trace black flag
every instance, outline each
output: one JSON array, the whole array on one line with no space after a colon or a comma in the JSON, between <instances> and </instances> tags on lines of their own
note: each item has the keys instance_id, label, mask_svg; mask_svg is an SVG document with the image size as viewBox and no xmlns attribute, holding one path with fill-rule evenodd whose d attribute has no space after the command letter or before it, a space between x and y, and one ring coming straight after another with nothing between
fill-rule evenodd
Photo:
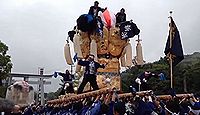
<instances>
[{"instance_id":1,"label":"black flag","mask_svg":"<svg viewBox=\"0 0 200 115\"><path fill-rule=\"evenodd\" d=\"M140 32L140 30L138 29L136 24L131 21L127 21L120 24L120 31L121 39L126 39L136 36L134 35L138 35Z\"/></svg>"},{"instance_id":2,"label":"black flag","mask_svg":"<svg viewBox=\"0 0 200 115\"><path fill-rule=\"evenodd\" d=\"M172 17L170 17L171 19L171 23L169 24L172 24L170 29L169 32L169 33L165 49L164 53L166 54L164 55L172 54L172 58L173 60L172 65L175 66L184 59L183 51L181 41L180 35L178 30L176 26L174 21L173 21ZM171 48L170 47L170 30L172 31L171 33L172 37L172 41Z\"/></svg>"}]
</instances>

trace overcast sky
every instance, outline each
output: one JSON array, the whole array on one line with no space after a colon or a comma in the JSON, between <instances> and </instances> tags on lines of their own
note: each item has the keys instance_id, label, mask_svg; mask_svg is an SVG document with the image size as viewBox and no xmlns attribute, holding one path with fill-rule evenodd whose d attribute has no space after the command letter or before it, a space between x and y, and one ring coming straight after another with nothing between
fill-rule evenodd
<instances>
[{"instance_id":1,"label":"overcast sky","mask_svg":"<svg viewBox=\"0 0 200 115\"><path fill-rule=\"evenodd\" d=\"M63 49L68 31L71 30L76 23L76 19L82 14L88 13L89 7L93 4L94 0L0 0L0 40L6 44L9 48L9 55L11 55L13 66L12 72L33 73L38 73L38 67L45 67L45 74L51 74L55 71L63 71L69 67L66 63L63 54ZM180 32L183 46L184 54L190 54L196 51L200 52L200 45L199 47L200 39L199 40L200 32L200 21L199 23L200 15L200 0L99 0L99 6L104 8L107 7L111 12L117 13L122 7L125 8L127 16L127 20L133 19L133 20L141 31L140 35L142 40L144 60L148 62L153 62L164 56L164 49L168 33L169 11L172 10L174 20ZM135 49L136 43L136 37L131 39L131 42L134 56L136 54ZM53 82L57 83L55 79Z\"/></svg>"}]
</instances>

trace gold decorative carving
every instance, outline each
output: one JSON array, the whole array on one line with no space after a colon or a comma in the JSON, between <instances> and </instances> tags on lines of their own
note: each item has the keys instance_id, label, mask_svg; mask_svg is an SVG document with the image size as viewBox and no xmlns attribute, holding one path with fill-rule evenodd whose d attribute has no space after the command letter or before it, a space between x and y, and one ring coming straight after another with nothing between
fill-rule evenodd
<instances>
[{"instance_id":1,"label":"gold decorative carving","mask_svg":"<svg viewBox=\"0 0 200 115\"><path fill-rule=\"evenodd\" d=\"M98 62L102 64L107 64L105 68L104 69L100 68L99 67L98 72L117 73L119 73L120 69L119 58L123 55L124 55L123 51L125 47L128 43L129 41L121 39L120 34L119 28L111 28L108 30L105 26L103 29L103 37L96 33L89 35L87 34L89 33L81 32L80 34L82 38L81 39L81 50L84 58L86 58L90 51L90 46L91 40L95 40L97 44L97 48ZM116 76L112 77L110 75L110 86L113 87L120 89L121 85L120 78L120 76ZM109 85L105 83L106 81L106 76L98 75L97 78L97 80L99 88L107 87ZM88 85L87 84L84 90L88 90L90 89ZM106 57L107 56L109 57Z\"/></svg>"}]
</instances>

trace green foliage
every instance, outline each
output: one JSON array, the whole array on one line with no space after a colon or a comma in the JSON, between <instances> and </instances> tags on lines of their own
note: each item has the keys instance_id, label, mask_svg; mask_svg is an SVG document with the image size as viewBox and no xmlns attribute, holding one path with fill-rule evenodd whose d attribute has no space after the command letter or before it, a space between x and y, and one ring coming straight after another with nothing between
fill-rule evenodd
<instances>
[{"instance_id":1,"label":"green foliage","mask_svg":"<svg viewBox=\"0 0 200 115\"><path fill-rule=\"evenodd\" d=\"M122 89L124 92L128 92L128 87L131 85L133 85L134 81L139 75L145 71L150 71L155 73L159 73L161 72L166 73L166 76L168 76L168 66L167 62L165 58L160 58L160 60L153 63L148 63L144 65L141 67L136 67L138 66L133 67L130 69L129 69L122 73ZM161 81L158 79L153 78L149 80L148 83L151 86L155 93L160 93L158 94L166 93L167 89L169 89L169 79L168 79L165 81ZM127 84L124 84L125 83Z\"/></svg>"},{"instance_id":2,"label":"green foliage","mask_svg":"<svg viewBox=\"0 0 200 115\"><path fill-rule=\"evenodd\" d=\"M57 99L61 90L61 88L60 88L55 92L49 92L47 95L47 100L50 100Z\"/></svg>"},{"instance_id":3,"label":"green foliage","mask_svg":"<svg viewBox=\"0 0 200 115\"><path fill-rule=\"evenodd\" d=\"M6 92L6 88L8 87L2 86L2 81L4 78L5 80L7 76L8 78L8 75L11 71L12 65L10 57L11 58L9 55L7 55L8 48L5 44L0 41L0 97L5 97Z\"/></svg>"},{"instance_id":4,"label":"green foliage","mask_svg":"<svg viewBox=\"0 0 200 115\"><path fill-rule=\"evenodd\" d=\"M8 48L5 44L0 41L0 80L5 79L7 76L8 78L8 73L12 72L11 71L12 66L11 59L9 58L12 58L8 55L7 54ZM0 85L2 85L1 83Z\"/></svg>"},{"instance_id":5,"label":"green foliage","mask_svg":"<svg viewBox=\"0 0 200 115\"><path fill-rule=\"evenodd\" d=\"M200 53L196 52L194 54L190 55L186 55L184 60L176 66L173 69L173 79L174 89L175 89L177 93L184 93L184 88L188 90L186 91L190 93L195 93L200 94L200 75ZM167 59L161 57L160 60L152 63L145 64L144 66L140 67L136 67L136 66L129 69L128 69L122 73L122 89L124 92L128 92L128 87L133 84L134 81L138 75L145 71L150 71L155 73L159 73L161 72L165 74L166 77L167 75L167 80L163 81L162 81L157 78L151 78L148 82L149 86L151 86L152 90L157 94L167 94L170 87L170 86L169 65ZM184 85L184 78L186 82L185 87Z\"/></svg>"},{"instance_id":6,"label":"green foliage","mask_svg":"<svg viewBox=\"0 0 200 115\"><path fill-rule=\"evenodd\" d=\"M0 97L5 98L7 87L4 86L0 86Z\"/></svg>"},{"instance_id":7,"label":"green foliage","mask_svg":"<svg viewBox=\"0 0 200 115\"><path fill-rule=\"evenodd\" d=\"M200 53L196 52L191 55L186 55L184 60L178 65L177 64L176 71L174 71L175 87L176 85L175 89L176 88L178 92L182 92L184 91L184 78L186 82L185 86L187 87L185 88L187 91L185 92L188 92L200 94L200 84L199 86L200 82L200 76L199 78L200 72Z\"/></svg>"}]
</instances>

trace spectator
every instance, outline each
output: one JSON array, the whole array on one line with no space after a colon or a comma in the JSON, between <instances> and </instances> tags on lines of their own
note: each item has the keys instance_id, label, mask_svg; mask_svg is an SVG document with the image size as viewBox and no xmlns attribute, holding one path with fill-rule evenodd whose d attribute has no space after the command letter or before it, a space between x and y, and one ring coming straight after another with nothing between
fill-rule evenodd
<instances>
[{"instance_id":1,"label":"spectator","mask_svg":"<svg viewBox=\"0 0 200 115\"><path fill-rule=\"evenodd\" d=\"M15 105L12 112L11 111L11 115L21 115L22 113L20 109L22 108L18 105Z\"/></svg>"},{"instance_id":2,"label":"spectator","mask_svg":"<svg viewBox=\"0 0 200 115\"><path fill-rule=\"evenodd\" d=\"M114 105L113 109L114 113L113 111L114 115L124 115L126 110L125 109L125 103L120 101L118 103L117 101Z\"/></svg>"},{"instance_id":3,"label":"spectator","mask_svg":"<svg viewBox=\"0 0 200 115\"><path fill-rule=\"evenodd\" d=\"M194 115L199 115L200 113L200 103L199 98L195 98L194 95L191 99L190 97L190 101L189 99L191 105L190 110Z\"/></svg>"}]
</instances>

